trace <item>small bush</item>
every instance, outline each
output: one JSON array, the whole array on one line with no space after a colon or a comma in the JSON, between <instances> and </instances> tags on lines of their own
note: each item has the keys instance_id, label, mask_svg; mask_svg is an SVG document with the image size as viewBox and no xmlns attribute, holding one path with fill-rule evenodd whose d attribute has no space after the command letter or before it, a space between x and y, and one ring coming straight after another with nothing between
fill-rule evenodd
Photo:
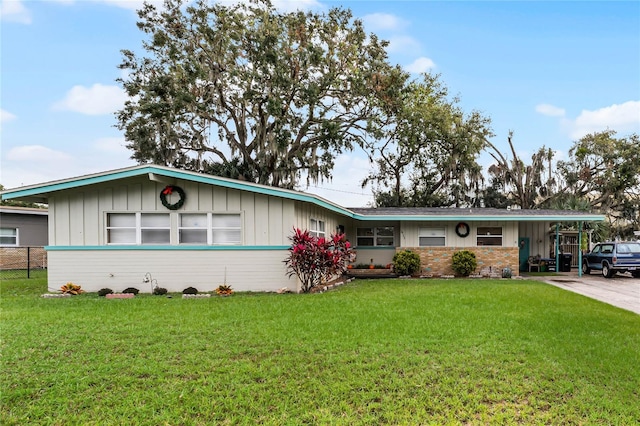
<instances>
[{"instance_id":1,"label":"small bush","mask_svg":"<svg viewBox=\"0 0 640 426\"><path fill-rule=\"evenodd\" d=\"M98 296L103 297L104 297L108 294L112 294L113 292L113 290L109 288L103 288L98 291Z\"/></svg>"},{"instance_id":2,"label":"small bush","mask_svg":"<svg viewBox=\"0 0 640 426\"><path fill-rule=\"evenodd\" d=\"M136 295L140 292L139 291L137 288L129 287L122 291L122 293L130 293Z\"/></svg>"},{"instance_id":3,"label":"small bush","mask_svg":"<svg viewBox=\"0 0 640 426\"><path fill-rule=\"evenodd\" d=\"M184 294L198 294L198 290L196 288L192 287L187 287L189 288L185 288L182 292Z\"/></svg>"},{"instance_id":4,"label":"small bush","mask_svg":"<svg viewBox=\"0 0 640 426\"><path fill-rule=\"evenodd\" d=\"M503 268L502 273L502 278L512 278L512 270L509 268Z\"/></svg>"},{"instance_id":5,"label":"small bush","mask_svg":"<svg viewBox=\"0 0 640 426\"><path fill-rule=\"evenodd\" d=\"M69 282L59 288L63 294L67 294L76 295L81 294L85 292L86 291L82 290L80 285L77 285L71 282Z\"/></svg>"},{"instance_id":6,"label":"small bush","mask_svg":"<svg viewBox=\"0 0 640 426\"><path fill-rule=\"evenodd\" d=\"M218 287L215 291L217 295L229 295L233 294L233 290L232 290L231 286L224 284L219 286Z\"/></svg>"},{"instance_id":7,"label":"small bush","mask_svg":"<svg viewBox=\"0 0 640 426\"><path fill-rule=\"evenodd\" d=\"M472 272L476 270L477 266L477 262L475 253L467 250L464 250L454 253L452 260L452 267L455 272L459 275L464 276L469 276Z\"/></svg>"},{"instance_id":8,"label":"small bush","mask_svg":"<svg viewBox=\"0 0 640 426\"><path fill-rule=\"evenodd\" d=\"M418 254L408 250L404 250L399 252L395 254L392 261L394 270L396 274L401 275L411 275L420 270L420 258Z\"/></svg>"},{"instance_id":9,"label":"small bush","mask_svg":"<svg viewBox=\"0 0 640 426\"><path fill-rule=\"evenodd\" d=\"M168 290L165 288L159 287L155 287L153 291L153 295L163 295L167 294Z\"/></svg>"}]
</instances>

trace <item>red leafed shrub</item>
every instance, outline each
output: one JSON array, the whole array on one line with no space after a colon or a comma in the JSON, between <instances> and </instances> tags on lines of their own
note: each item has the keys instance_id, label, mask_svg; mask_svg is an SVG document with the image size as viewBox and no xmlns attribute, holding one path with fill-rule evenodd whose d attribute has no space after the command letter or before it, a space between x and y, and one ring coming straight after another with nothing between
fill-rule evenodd
<instances>
[{"instance_id":1,"label":"red leafed shrub","mask_svg":"<svg viewBox=\"0 0 640 426\"><path fill-rule=\"evenodd\" d=\"M344 234L334 234L329 238L318 237L312 236L309 232L294 228L294 232L290 239L292 243L288 256L284 261L287 267L287 277L296 275L301 282L301 290L306 293L334 275L345 271L353 251Z\"/></svg>"}]
</instances>

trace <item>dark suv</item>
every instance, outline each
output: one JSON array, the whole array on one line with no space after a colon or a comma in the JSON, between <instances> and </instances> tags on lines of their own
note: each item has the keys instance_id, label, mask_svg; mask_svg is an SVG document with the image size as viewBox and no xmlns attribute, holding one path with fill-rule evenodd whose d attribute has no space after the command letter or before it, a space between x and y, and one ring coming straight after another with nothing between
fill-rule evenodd
<instances>
[{"instance_id":1,"label":"dark suv","mask_svg":"<svg viewBox=\"0 0 640 426\"><path fill-rule=\"evenodd\" d=\"M618 272L631 272L632 276L636 278L640 278L640 242L625 242L618 241L614 242L605 242L596 244L591 252L583 256L582 267L583 274L589 274L591 270L601 270L604 277L610 278Z\"/></svg>"}]
</instances>

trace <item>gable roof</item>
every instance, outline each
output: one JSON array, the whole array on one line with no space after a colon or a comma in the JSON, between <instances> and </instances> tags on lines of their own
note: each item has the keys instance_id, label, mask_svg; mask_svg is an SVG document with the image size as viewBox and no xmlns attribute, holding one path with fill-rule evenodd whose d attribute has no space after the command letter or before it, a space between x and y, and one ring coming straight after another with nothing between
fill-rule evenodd
<instances>
[{"instance_id":1,"label":"gable roof","mask_svg":"<svg viewBox=\"0 0 640 426\"><path fill-rule=\"evenodd\" d=\"M298 201L310 203L348 217L364 221L452 221L475 220L528 221L604 221L605 215L577 211L501 209L479 208L468 209L446 208L346 208L313 194L216 176L151 164L145 164L130 167L10 189L1 192L2 199L18 199L37 202L46 202L50 194L59 191L78 188L94 184L119 180L131 177L148 175L150 180L160 181L164 178L178 179L273 196Z\"/></svg>"}]
</instances>

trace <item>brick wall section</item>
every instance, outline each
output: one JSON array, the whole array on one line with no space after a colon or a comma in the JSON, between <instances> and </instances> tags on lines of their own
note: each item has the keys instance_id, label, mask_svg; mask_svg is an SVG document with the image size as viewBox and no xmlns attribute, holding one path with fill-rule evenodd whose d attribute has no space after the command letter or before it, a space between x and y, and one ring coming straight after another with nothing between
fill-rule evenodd
<instances>
[{"instance_id":1,"label":"brick wall section","mask_svg":"<svg viewBox=\"0 0 640 426\"><path fill-rule=\"evenodd\" d=\"M519 249L515 247L407 247L397 248L397 251L410 250L419 254L421 261L421 269L420 274L433 274L433 276L446 275L453 275L455 274L452 268L452 257L455 252L462 250L468 250L475 253L478 265L477 272L491 268L491 272L500 273L503 268L510 268L514 276L519 274Z\"/></svg>"}]
</instances>

